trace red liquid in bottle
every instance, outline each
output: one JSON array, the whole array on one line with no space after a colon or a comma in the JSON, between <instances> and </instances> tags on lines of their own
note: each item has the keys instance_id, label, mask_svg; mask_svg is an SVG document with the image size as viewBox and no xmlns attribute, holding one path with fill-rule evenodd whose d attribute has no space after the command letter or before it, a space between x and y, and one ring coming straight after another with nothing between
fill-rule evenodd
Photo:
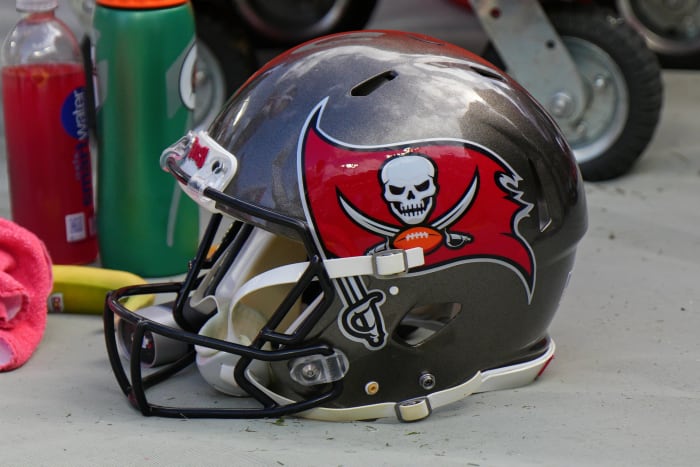
<instances>
[{"instance_id":1,"label":"red liquid in bottle","mask_svg":"<svg viewBox=\"0 0 700 467\"><path fill-rule=\"evenodd\" d=\"M85 77L83 68L76 64L38 64L5 67L2 71L2 82L11 206L13 221L35 233L46 245L55 264L78 264L93 262L97 255L97 246L87 120L86 122Z\"/></svg>"}]
</instances>

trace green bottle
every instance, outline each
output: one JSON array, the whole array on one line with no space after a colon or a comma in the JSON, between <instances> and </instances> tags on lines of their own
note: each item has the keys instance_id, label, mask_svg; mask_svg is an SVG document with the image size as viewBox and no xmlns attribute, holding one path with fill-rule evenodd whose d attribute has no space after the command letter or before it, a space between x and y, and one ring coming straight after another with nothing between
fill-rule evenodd
<instances>
[{"instance_id":1,"label":"green bottle","mask_svg":"<svg viewBox=\"0 0 700 467\"><path fill-rule=\"evenodd\" d=\"M100 239L100 259L103 267L126 270L147 277L163 277L185 272L189 261L194 255L198 239L198 208L178 187L173 177L160 169L159 160L161 152L184 134L192 126L194 103L193 76L196 53L193 8L187 0L97 0L93 20L93 58L96 80L98 170L97 175L97 214Z\"/></svg>"}]
</instances>

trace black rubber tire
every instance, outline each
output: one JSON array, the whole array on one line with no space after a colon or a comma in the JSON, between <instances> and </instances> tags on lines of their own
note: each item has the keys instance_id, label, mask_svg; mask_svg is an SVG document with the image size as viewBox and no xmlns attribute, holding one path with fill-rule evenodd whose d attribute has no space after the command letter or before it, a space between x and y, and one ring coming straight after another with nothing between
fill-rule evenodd
<instances>
[{"instance_id":1,"label":"black rubber tire","mask_svg":"<svg viewBox=\"0 0 700 467\"><path fill-rule=\"evenodd\" d=\"M663 100L663 89L660 66L656 56L648 48L640 35L612 12L591 6L585 7L568 7L548 8L550 21L565 43L568 37L587 42L605 52L617 66L628 93L628 106L627 117L618 136L593 157L579 163L583 179L597 181L615 178L627 173L642 154L651 140L659 121ZM497 56L494 47L489 46L483 56L501 67L504 62ZM575 154L576 145L572 144Z\"/></svg>"},{"instance_id":2,"label":"black rubber tire","mask_svg":"<svg viewBox=\"0 0 700 467\"><path fill-rule=\"evenodd\" d=\"M549 16L554 27L563 39L568 36L586 40L608 53L618 66L626 83L629 97L628 117L623 129L616 141L593 159L579 164L584 178L588 180L602 180L614 178L628 172L644 151L652 138L659 121L663 100L663 87L660 68L657 58L647 47L641 36L625 23L606 11L589 8L582 8L569 11L565 10L552 11Z\"/></svg>"},{"instance_id":3,"label":"black rubber tire","mask_svg":"<svg viewBox=\"0 0 700 467\"><path fill-rule=\"evenodd\" d=\"M374 11L377 0L299 0L295 1L283 0L274 1L266 0L233 0L232 2L240 17L249 29L257 47L279 47L286 48L317 37L338 32L363 29Z\"/></svg>"},{"instance_id":4,"label":"black rubber tire","mask_svg":"<svg viewBox=\"0 0 700 467\"><path fill-rule=\"evenodd\" d=\"M618 13L624 19L644 37L648 38L647 43L652 51L656 53L662 68L693 69L698 69L700 62L700 33L690 38L684 36L680 30L684 27L678 19L677 29L672 27L667 29L663 16L661 24L652 16L662 8L670 8L659 3L656 10L640 10L641 0L631 0L627 3L620 1L604 0L609 7L614 8ZM683 9L685 4L681 3L675 7ZM693 6L697 12L700 5Z\"/></svg>"},{"instance_id":5,"label":"black rubber tire","mask_svg":"<svg viewBox=\"0 0 700 467\"><path fill-rule=\"evenodd\" d=\"M197 36L200 49L197 53L202 54L204 47L214 59L217 69L212 71L223 76L225 99L218 104L223 104L258 68L255 51L245 28L232 13L230 8L226 10L207 3L199 2L194 4Z\"/></svg>"}]
</instances>

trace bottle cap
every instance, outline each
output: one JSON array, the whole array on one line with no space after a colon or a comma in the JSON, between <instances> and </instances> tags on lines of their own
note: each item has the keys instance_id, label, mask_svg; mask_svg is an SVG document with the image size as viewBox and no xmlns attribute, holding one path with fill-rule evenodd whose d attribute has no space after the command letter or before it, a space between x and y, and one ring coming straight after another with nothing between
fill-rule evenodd
<instances>
[{"instance_id":1,"label":"bottle cap","mask_svg":"<svg viewBox=\"0 0 700 467\"><path fill-rule=\"evenodd\" d=\"M182 5L188 2L188 0L96 0L97 5L116 8L131 9L148 9L172 7Z\"/></svg>"},{"instance_id":2,"label":"bottle cap","mask_svg":"<svg viewBox=\"0 0 700 467\"><path fill-rule=\"evenodd\" d=\"M16 9L23 11L47 11L52 10L57 8L58 4L58 0L16 0Z\"/></svg>"}]
</instances>

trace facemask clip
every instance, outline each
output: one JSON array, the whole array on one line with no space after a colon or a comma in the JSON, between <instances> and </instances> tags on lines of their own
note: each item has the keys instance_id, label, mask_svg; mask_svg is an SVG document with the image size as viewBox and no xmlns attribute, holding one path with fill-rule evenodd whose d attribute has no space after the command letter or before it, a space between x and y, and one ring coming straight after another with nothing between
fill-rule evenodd
<instances>
[{"instance_id":1,"label":"facemask clip","mask_svg":"<svg viewBox=\"0 0 700 467\"><path fill-rule=\"evenodd\" d=\"M312 386L337 381L343 378L349 369L349 363L347 358L342 352L335 350L333 354L327 356L321 355L314 355L298 358L292 361L290 366L290 375L293 380L298 383L305 386Z\"/></svg>"}]
</instances>

